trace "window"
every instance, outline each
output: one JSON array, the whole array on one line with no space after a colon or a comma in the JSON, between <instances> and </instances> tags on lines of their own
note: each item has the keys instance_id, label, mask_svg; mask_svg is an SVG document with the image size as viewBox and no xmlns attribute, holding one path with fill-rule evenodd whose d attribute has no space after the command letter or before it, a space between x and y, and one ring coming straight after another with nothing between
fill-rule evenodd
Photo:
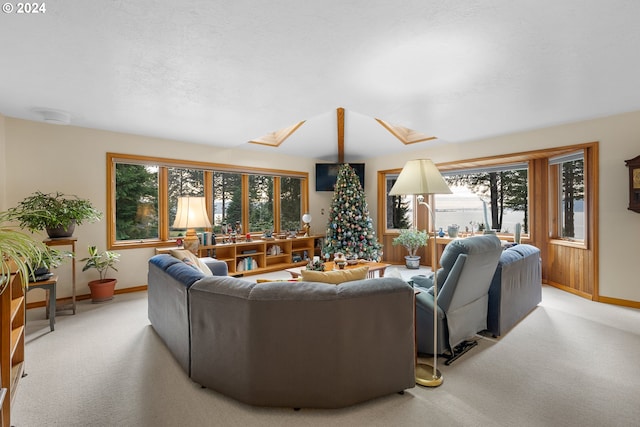
<instances>
[{"instance_id":1,"label":"window","mask_svg":"<svg viewBox=\"0 0 640 427\"><path fill-rule=\"evenodd\" d=\"M301 212L308 210L308 172L276 171L254 168L241 168L235 166L109 153L107 157L109 166L107 172L109 202L106 217L113 219L107 224L109 249L166 245L175 244L175 239L183 231L170 228L176 213L178 197L186 195L206 197L215 233L222 233L224 225L234 227L240 223L244 231L261 232L265 230L299 230L301 226Z\"/></svg>"},{"instance_id":2,"label":"window","mask_svg":"<svg viewBox=\"0 0 640 427\"><path fill-rule=\"evenodd\" d=\"M407 229L413 227L414 223L413 209L415 198L414 196L406 196L402 195L392 196L388 194L395 183L399 174L388 174L386 177L386 228L393 230Z\"/></svg>"},{"instance_id":3,"label":"window","mask_svg":"<svg viewBox=\"0 0 640 427\"><path fill-rule=\"evenodd\" d=\"M182 168L167 167L168 177L168 197L169 219L170 227L174 222L177 211L178 198L181 196L196 196L200 197L204 196L204 173L202 170ZM175 237L184 235L184 230L175 230L171 229L170 236ZM199 232L203 230L196 230Z\"/></svg>"},{"instance_id":4,"label":"window","mask_svg":"<svg viewBox=\"0 0 640 427\"><path fill-rule=\"evenodd\" d=\"M302 192L302 181L300 178L292 177L282 177L280 180L280 204L281 208L280 217L280 230L284 231L291 230L298 230L302 215L300 200Z\"/></svg>"},{"instance_id":5,"label":"window","mask_svg":"<svg viewBox=\"0 0 640 427\"><path fill-rule=\"evenodd\" d=\"M585 237L585 185L584 152L580 151L550 159L550 185L555 186L549 190L554 199L551 204L556 208L551 210L551 224L557 224L551 231L553 237L567 240L584 241Z\"/></svg>"},{"instance_id":6,"label":"window","mask_svg":"<svg viewBox=\"0 0 640 427\"><path fill-rule=\"evenodd\" d=\"M115 165L116 185L118 189L115 195L115 215L116 221L115 228L116 240L138 240L155 239L159 238L158 221L158 165L143 165L119 163Z\"/></svg>"},{"instance_id":7,"label":"window","mask_svg":"<svg viewBox=\"0 0 640 427\"><path fill-rule=\"evenodd\" d=\"M443 175L452 190L452 194L436 195L435 200L437 215L436 229L441 228L446 231L448 226L457 225L461 232L477 232L489 228L498 232L509 233L514 233L517 223L521 224L523 234L529 232L528 213L528 166L525 162L521 164L499 165L475 169L470 169L444 172Z\"/></svg>"},{"instance_id":8,"label":"window","mask_svg":"<svg viewBox=\"0 0 640 427\"><path fill-rule=\"evenodd\" d=\"M274 230L274 217L273 212L274 188L272 176L258 175L249 175L249 229L246 231L261 232L268 230ZM300 228L300 219L296 230Z\"/></svg>"},{"instance_id":9,"label":"window","mask_svg":"<svg viewBox=\"0 0 640 427\"><path fill-rule=\"evenodd\" d=\"M214 213L212 223L214 227L214 233L222 234L222 230L241 222L242 216L242 175L238 173L213 171L213 201Z\"/></svg>"}]
</instances>

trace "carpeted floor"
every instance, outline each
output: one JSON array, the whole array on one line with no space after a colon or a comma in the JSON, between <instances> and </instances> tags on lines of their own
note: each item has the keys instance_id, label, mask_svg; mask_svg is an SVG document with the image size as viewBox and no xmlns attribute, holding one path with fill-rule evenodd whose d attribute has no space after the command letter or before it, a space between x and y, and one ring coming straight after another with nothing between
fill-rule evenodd
<instances>
[{"instance_id":1,"label":"carpeted floor","mask_svg":"<svg viewBox=\"0 0 640 427\"><path fill-rule=\"evenodd\" d=\"M21 380L11 422L17 427L44 426L391 426L636 426L640 415L640 311L591 302L545 285L541 305L501 339L479 336L479 345L450 366L440 365L444 378L443 386L432 389L419 387L351 407L338 410L293 410L286 408L258 408L245 405L194 384L178 366L149 323L147 315L146 292L117 295L114 301L103 305L80 301L77 315L58 315L55 332L50 332L43 308L29 310L26 341L26 377ZM397 268L405 277L417 272ZM279 272L259 277L287 277Z\"/></svg>"}]
</instances>

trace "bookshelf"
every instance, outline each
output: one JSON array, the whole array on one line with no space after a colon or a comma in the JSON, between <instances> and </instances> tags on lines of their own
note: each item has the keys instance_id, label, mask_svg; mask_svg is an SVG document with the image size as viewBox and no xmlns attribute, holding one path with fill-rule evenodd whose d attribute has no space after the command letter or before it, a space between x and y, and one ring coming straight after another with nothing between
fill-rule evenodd
<instances>
[{"instance_id":1,"label":"bookshelf","mask_svg":"<svg viewBox=\"0 0 640 427\"><path fill-rule=\"evenodd\" d=\"M20 273L9 276L10 282L0 297L0 368L1 388L6 390L2 405L0 425L10 426L10 408L14 399L18 383L24 372L25 320L25 290L22 285Z\"/></svg>"},{"instance_id":2,"label":"bookshelf","mask_svg":"<svg viewBox=\"0 0 640 427\"><path fill-rule=\"evenodd\" d=\"M284 239L264 240L253 240L249 242L227 243L221 243L214 245L201 245L198 250L199 257L210 256L227 263L229 274L234 276L249 275L280 270L296 266L306 265L308 259L313 257L317 239L321 236L309 236Z\"/></svg>"}]
</instances>

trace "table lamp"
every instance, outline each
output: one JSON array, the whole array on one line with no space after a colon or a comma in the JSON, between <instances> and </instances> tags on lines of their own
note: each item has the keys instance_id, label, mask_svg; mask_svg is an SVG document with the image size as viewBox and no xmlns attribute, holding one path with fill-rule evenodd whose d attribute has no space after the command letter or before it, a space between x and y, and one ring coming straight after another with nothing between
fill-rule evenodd
<instances>
[{"instance_id":1,"label":"table lamp","mask_svg":"<svg viewBox=\"0 0 640 427\"><path fill-rule=\"evenodd\" d=\"M304 224L303 226L305 230L305 235L303 236L308 237L309 235L310 223L312 219L312 217L309 213L305 213L302 217L302 220Z\"/></svg>"},{"instance_id":2,"label":"table lamp","mask_svg":"<svg viewBox=\"0 0 640 427\"><path fill-rule=\"evenodd\" d=\"M175 220L173 224L173 228L180 229L186 229L187 231L183 242L184 248L197 255L199 243L195 228L212 228L206 209L206 201L204 197L197 197L186 196L178 198L177 210Z\"/></svg>"},{"instance_id":3,"label":"table lamp","mask_svg":"<svg viewBox=\"0 0 640 427\"><path fill-rule=\"evenodd\" d=\"M434 163L429 159L418 159L408 161L403 168L395 183L389 192L389 195L418 195L418 203L426 207L431 216L431 228L435 230L435 212L424 200L424 195L441 194L448 194L452 192ZM434 349L433 366L421 363L416 363L416 384L435 388L443 383L443 376L437 368L437 329L438 323L437 296L438 292L437 279L437 258L436 237L434 232L431 247L434 290L433 294L434 300L434 314L433 327Z\"/></svg>"}]
</instances>

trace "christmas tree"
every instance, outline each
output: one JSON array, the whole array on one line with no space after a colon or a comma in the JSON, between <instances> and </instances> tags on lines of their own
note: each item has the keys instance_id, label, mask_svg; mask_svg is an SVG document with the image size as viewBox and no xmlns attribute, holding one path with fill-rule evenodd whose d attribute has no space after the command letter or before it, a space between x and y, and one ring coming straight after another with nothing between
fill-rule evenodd
<instances>
[{"instance_id":1,"label":"christmas tree","mask_svg":"<svg viewBox=\"0 0 640 427\"><path fill-rule=\"evenodd\" d=\"M341 251L347 258L355 258L379 261L382 255L381 246L377 240L369 214L366 198L358 177L353 168L347 164L343 164L339 169L330 210L325 243L323 250L326 259Z\"/></svg>"}]
</instances>

